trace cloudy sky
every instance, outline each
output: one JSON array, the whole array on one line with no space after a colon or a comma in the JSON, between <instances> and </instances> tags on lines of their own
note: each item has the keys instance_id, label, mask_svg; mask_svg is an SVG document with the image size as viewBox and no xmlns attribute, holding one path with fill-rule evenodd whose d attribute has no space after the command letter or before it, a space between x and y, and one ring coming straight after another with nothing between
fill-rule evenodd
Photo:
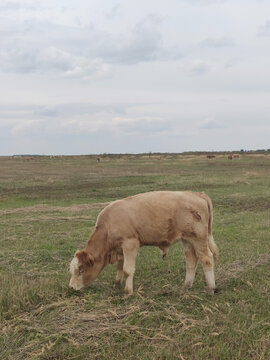
<instances>
[{"instance_id":1,"label":"cloudy sky","mask_svg":"<svg viewBox=\"0 0 270 360\"><path fill-rule=\"evenodd\" d=\"M66 154L164 152L200 151L270 148L270 0L117 0L0 0L0 155L25 154Z\"/></svg>"}]
</instances>

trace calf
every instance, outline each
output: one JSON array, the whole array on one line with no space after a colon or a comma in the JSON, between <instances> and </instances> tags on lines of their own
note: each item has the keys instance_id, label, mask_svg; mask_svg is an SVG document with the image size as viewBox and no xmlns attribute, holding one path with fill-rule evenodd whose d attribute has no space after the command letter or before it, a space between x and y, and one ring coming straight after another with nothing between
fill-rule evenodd
<instances>
[{"instance_id":1,"label":"calf","mask_svg":"<svg viewBox=\"0 0 270 360\"><path fill-rule=\"evenodd\" d=\"M94 281L97 276L107 264L117 263L116 283L120 283L125 279L125 293L130 296L133 292L133 279L136 255L140 247L150 245L159 247L164 258L169 248L181 238L183 244L186 260L186 275L185 284L188 288L192 286L198 261L201 262L205 275L208 288L212 294L215 289L214 260L217 259L218 251L212 235L212 225L213 217L211 200L206 194L187 191L183 192L174 191L158 191L140 194L116 201L104 208L98 216L95 228L84 249L76 252L70 266L71 278L69 287L79 290Z\"/></svg>"}]
</instances>

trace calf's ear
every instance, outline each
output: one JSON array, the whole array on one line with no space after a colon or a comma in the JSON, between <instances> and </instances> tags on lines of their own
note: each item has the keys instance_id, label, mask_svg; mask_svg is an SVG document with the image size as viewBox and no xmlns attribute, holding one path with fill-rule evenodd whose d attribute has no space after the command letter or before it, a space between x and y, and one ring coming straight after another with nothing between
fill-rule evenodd
<instances>
[{"instance_id":1,"label":"calf's ear","mask_svg":"<svg viewBox=\"0 0 270 360\"><path fill-rule=\"evenodd\" d=\"M91 266L93 266L95 262L95 260L92 254L89 253L88 255L89 257L88 261Z\"/></svg>"},{"instance_id":2,"label":"calf's ear","mask_svg":"<svg viewBox=\"0 0 270 360\"><path fill-rule=\"evenodd\" d=\"M77 251L75 255L76 255L80 263L85 264L87 266L93 266L95 262L95 260L92 254L89 253L84 250L80 251Z\"/></svg>"}]
</instances>

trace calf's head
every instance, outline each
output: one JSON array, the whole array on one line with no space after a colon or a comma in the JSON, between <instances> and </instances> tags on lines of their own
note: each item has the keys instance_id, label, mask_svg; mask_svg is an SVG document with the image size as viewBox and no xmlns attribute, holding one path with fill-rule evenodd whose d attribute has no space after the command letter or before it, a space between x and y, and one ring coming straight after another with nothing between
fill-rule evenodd
<instances>
[{"instance_id":1,"label":"calf's head","mask_svg":"<svg viewBox=\"0 0 270 360\"><path fill-rule=\"evenodd\" d=\"M69 286L75 290L79 290L85 287L94 281L102 269L104 265L99 261L95 261L94 257L90 254L84 250L76 252L73 259L70 264L70 269L71 277L70 281Z\"/></svg>"}]
</instances>

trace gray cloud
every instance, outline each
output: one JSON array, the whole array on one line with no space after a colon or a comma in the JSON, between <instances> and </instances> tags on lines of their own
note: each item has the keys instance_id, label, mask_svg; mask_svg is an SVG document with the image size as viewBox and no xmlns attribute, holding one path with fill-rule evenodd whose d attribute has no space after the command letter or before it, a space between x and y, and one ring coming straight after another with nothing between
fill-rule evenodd
<instances>
[{"instance_id":1,"label":"gray cloud","mask_svg":"<svg viewBox=\"0 0 270 360\"><path fill-rule=\"evenodd\" d=\"M202 75L210 71L210 66L204 62L199 60L195 60L197 61L192 61L189 65L189 71L191 75Z\"/></svg>"},{"instance_id":2,"label":"gray cloud","mask_svg":"<svg viewBox=\"0 0 270 360\"><path fill-rule=\"evenodd\" d=\"M44 106L34 107L33 114L38 115L50 117L62 116L64 117L68 115L70 116L77 115L91 115L96 114L107 111L105 112L113 113L115 116L125 114L126 110L129 105L127 104L110 104L98 105L90 103L69 103L67 104L55 104L57 105L42 107Z\"/></svg>"},{"instance_id":3,"label":"gray cloud","mask_svg":"<svg viewBox=\"0 0 270 360\"><path fill-rule=\"evenodd\" d=\"M257 36L262 37L269 37L270 35L270 20L267 20L265 24L258 27L258 31Z\"/></svg>"},{"instance_id":4,"label":"gray cloud","mask_svg":"<svg viewBox=\"0 0 270 360\"><path fill-rule=\"evenodd\" d=\"M120 3L115 3L117 4L114 4L110 10L111 11L107 11L105 14L107 18L112 19L110 18L115 18L119 15L121 7Z\"/></svg>"},{"instance_id":5,"label":"gray cloud","mask_svg":"<svg viewBox=\"0 0 270 360\"><path fill-rule=\"evenodd\" d=\"M102 64L100 60L96 59L88 59L84 57L77 56L52 46L39 49L27 47L28 46L19 45L8 49L0 54L0 62L2 70L18 73L27 73L38 72L42 73L51 72L58 72L68 77L81 77L83 78L104 76L107 70L106 64Z\"/></svg>"},{"instance_id":6,"label":"gray cloud","mask_svg":"<svg viewBox=\"0 0 270 360\"><path fill-rule=\"evenodd\" d=\"M16 11L24 9L27 10L35 10L37 7L34 2L35 1L25 1L21 0L19 1L7 0L9 1L2 0L0 4L0 10L3 11Z\"/></svg>"},{"instance_id":7,"label":"gray cloud","mask_svg":"<svg viewBox=\"0 0 270 360\"><path fill-rule=\"evenodd\" d=\"M181 1L185 1L189 3L190 4L194 5L198 5L205 6L215 4L224 3L228 1L226 0L183 0Z\"/></svg>"},{"instance_id":8,"label":"gray cloud","mask_svg":"<svg viewBox=\"0 0 270 360\"><path fill-rule=\"evenodd\" d=\"M1 40L0 61L0 68L6 71L22 73L38 72L42 73L51 72L59 72L65 76L82 77L100 77L107 73L109 64L118 64L133 65L141 62L158 61L165 61L182 56L177 48L169 49L164 46L159 28L162 19L154 14L149 14L138 22L125 34L114 34L98 29L93 25L83 28L59 25L50 22L32 21L25 22L14 25L5 38Z\"/></svg>"},{"instance_id":9,"label":"gray cloud","mask_svg":"<svg viewBox=\"0 0 270 360\"><path fill-rule=\"evenodd\" d=\"M0 126L5 118L19 120L27 118L31 120L36 119L42 119L42 117L49 117L53 118L58 117L64 117L78 115L92 115L104 112L112 113L116 116L124 115L131 104L110 104L98 105L90 103L68 103L66 104L57 104L49 106L37 105L18 105L14 104L8 105L0 105ZM133 108L136 104L132 104Z\"/></svg>"},{"instance_id":10,"label":"gray cloud","mask_svg":"<svg viewBox=\"0 0 270 360\"><path fill-rule=\"evenodd\" d=\"M96 47L89 47L87 51L90 56L96 56L101 58L104 62L109 63L134 64L141 62L158 60L162 53L162 35L155 27L153 23L149 23L147 19L136 24L127 36L113 36L107 33L101 33L97 32L97 41Z\"/></svg>"}]
</instances>

